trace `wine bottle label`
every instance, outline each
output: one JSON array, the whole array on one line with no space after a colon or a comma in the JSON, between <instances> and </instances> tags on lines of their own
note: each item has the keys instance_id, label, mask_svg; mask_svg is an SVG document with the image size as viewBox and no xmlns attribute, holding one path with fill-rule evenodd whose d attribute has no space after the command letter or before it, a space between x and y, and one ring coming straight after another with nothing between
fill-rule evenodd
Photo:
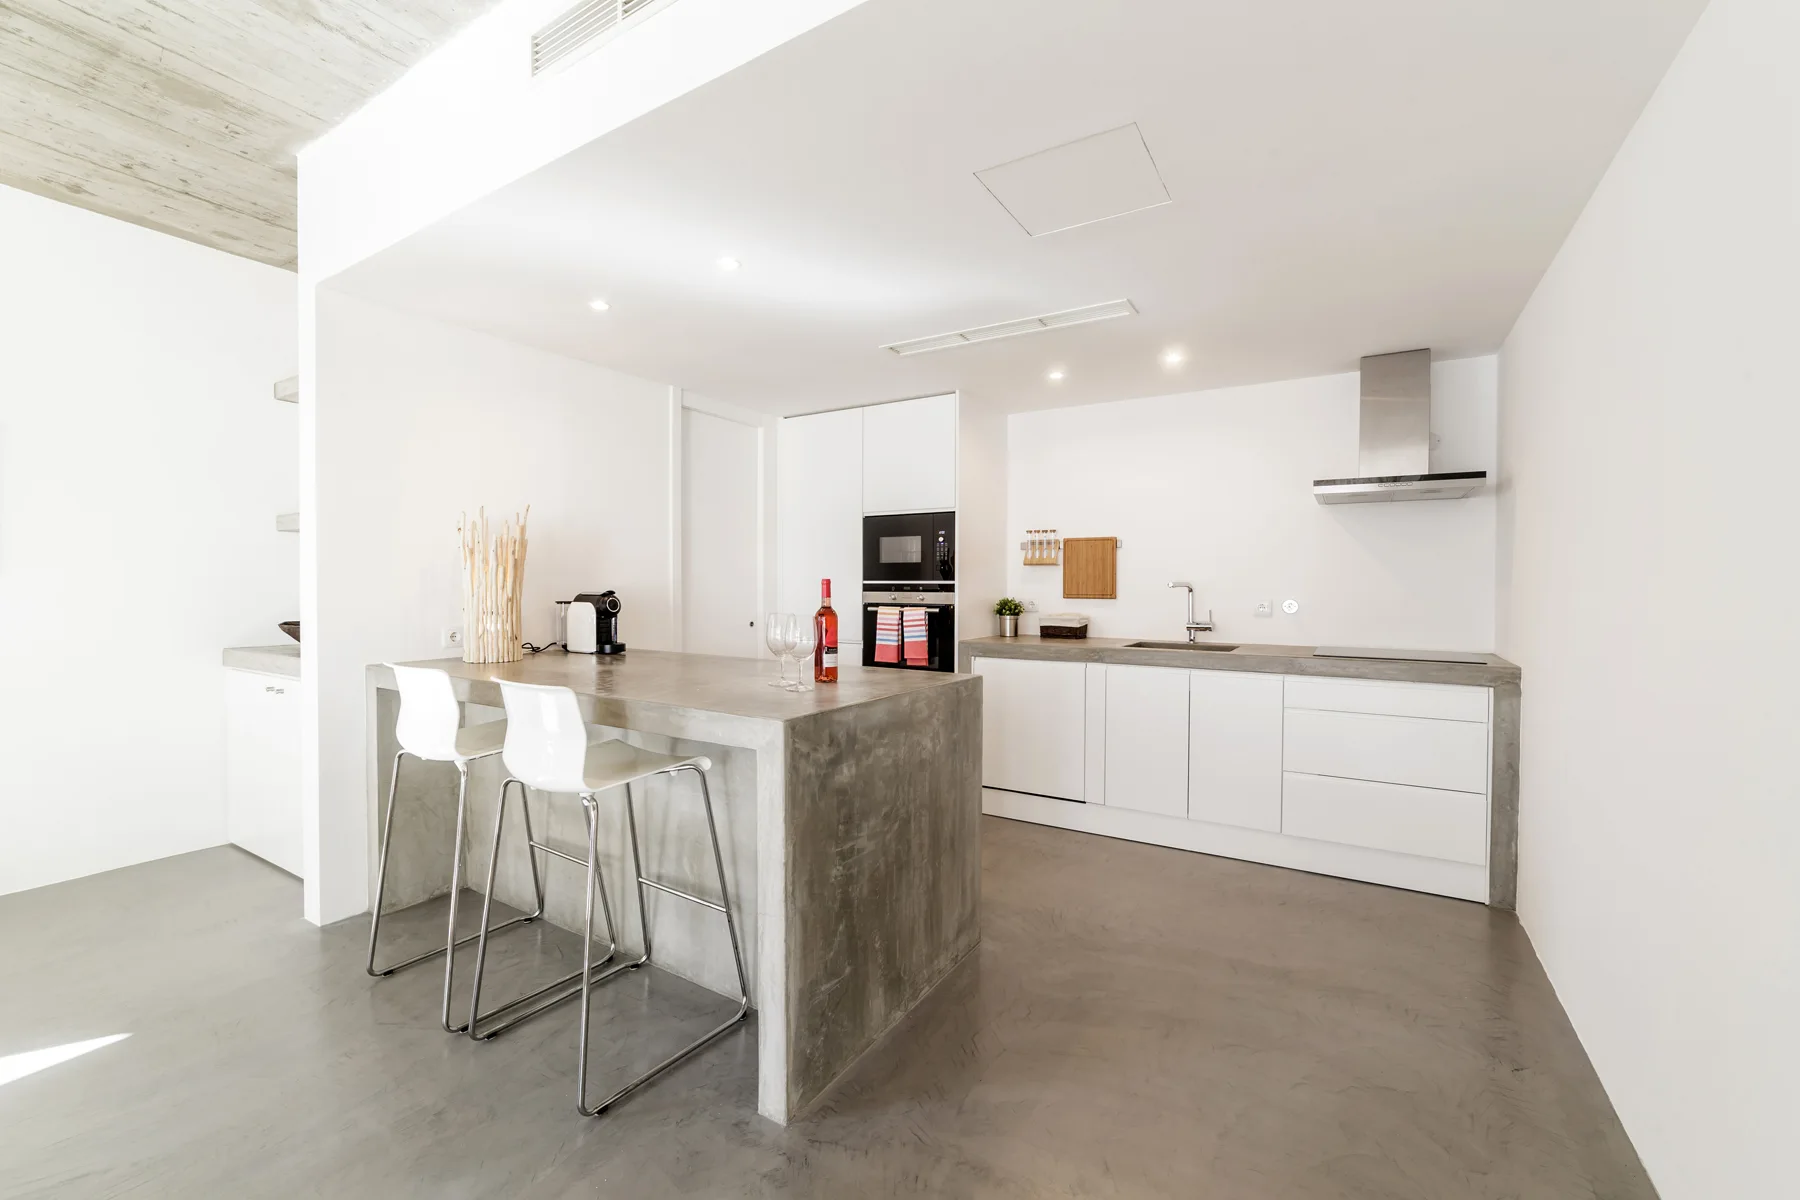
<instances>
[{"instance_id":1,"label":"wine bottle label","mask_svg":"<svg viewBox=\"0 0 1800 1200\"><path fill-rule=\"evenodd\" d=\"M838 652L835 648L827 647L823 653L823 666L827 668L836 668L838 664Z\"/></svg>"}]
</instances>

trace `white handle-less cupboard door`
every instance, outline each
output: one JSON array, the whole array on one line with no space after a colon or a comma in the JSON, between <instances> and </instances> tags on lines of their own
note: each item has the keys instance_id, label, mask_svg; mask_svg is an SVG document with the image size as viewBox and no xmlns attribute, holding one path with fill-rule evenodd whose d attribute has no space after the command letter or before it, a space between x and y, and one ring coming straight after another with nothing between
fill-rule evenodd
<instances>
[{"instance_id":1,"label":"white handle-less cupboard door","mask_svg":"<svg viewBox=\"0 0 1800 1200\"><path fill-rule=\"evenodd\" d=\"M808 617L818 608L820 579L830 578L833 585L833 606L838 610L840 646L857 646L861 637L861 541L863 474L863 413L859 408L784 419L779 426L777 447L777 514L780 610ZM860 652L841 655L841 662L860 662Z\"/></svg>"},{"instance_id":2,"label":"white handle-less cupboard door","mask_svg":"<svg viewBox=\"0 0 1800 1200\"><path fill-rule=\"evenodd\" d=\"M988 787L1078 801L1084 798L1086 684L1084 664L976 657L972 669L983 678L983 784Z\"/></svg>"},{"instance_id":3,"label":"white handle-less cupboard door","mask_svg":"<svg viewBox=\"0 0 1800 1200\"><path fill-rule=\"evenodd\" d=\"M1283 676L1208 670L1193 670L1190 678L1188 817L1195 819L1272 831L1282 829Z\"/></svg>"},{"instance_id":4,"label":"white handle-less cupboard door","mask_svg":"<svg viewBox=\"0 0 1800 1200\"><path fill-rule=\"evenodd\" d=\"M872 406L863 410L863 513L946 511L955 509L958 435L957 395L947 395Z\"/></svg>"},{"instance_id":5,"label":"white handle-less cupboard door","mask_svg":"<svg viewBox=\"0 0 1800 1200\"><path fill-rule=\"evenodd\" d=\"M300 682L294 679L239 670L225 670L227 834L231 842L293 874L302 874L300 723Z\"/></svg>"},{"instance_id":6,"label":"white handle-less cupboard door","mask_svg":"<svg viewBox=\"0 0 1800 1200\"><path fill-rule=\"evenodd\" d=\"M1105 798L1108 808L1126 808L1184 817L1188 814L1189 670L1109 664L1106 671Z\"/></svg>"}]
</instances>

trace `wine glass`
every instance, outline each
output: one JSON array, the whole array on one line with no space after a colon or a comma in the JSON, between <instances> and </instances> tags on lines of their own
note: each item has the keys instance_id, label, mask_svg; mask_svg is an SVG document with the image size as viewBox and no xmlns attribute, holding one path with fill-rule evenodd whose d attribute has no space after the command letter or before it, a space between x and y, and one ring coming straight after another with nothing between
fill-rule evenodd
<instances>
[{"instance_id":1,"label":"wine glass","mask_svg":"<svg viewBox=\"0 0 1800 1200\"><path fill-rule=\"evenodd\" d=\"M792 614L787 614L783 628L783 645L785 657L794 657L798 641L801 622L798 617ZM796 662L796 681L784 685L790 690L796 690L799 682L799 664Z\"/></svg>"},{"instance_id":2,"label":"wine glass","mask_svg":"<svg viewBox=\"0 0 1800 1200\"><path fill-rule=\"evenodd\" d=\"M801 618L794 621L791 649L797 661L796 679L789 689L800 692L813 690L815 684L806 678L806 668L811 663L817 640L817 635L814 620Z\"/></svg>"},{"instance_id":3,"label":"wine glass","mask_svg":"<svg viewBox=\"0 0 1800 1200\"><path fill-rule=\"evenodd\" d=\"M769 686L785 688L789 687L785 673L785 661L789 651L788 632L795 619L792 614L771 612L765 616L765 643L769 649L778 659L778 679L769 683Z\"/></svg>"}]
</instances>

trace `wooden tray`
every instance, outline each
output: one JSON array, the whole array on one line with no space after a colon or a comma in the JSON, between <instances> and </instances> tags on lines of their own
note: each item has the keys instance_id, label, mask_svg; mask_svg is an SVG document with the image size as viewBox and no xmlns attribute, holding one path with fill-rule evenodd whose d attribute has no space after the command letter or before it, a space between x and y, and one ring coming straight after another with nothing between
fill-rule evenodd
<instances>
[{"instance_id":1,"label":"wooden tray","mask_svg":"<svg viewBox=\"0 0 1800 1200\"><path fill-rule=\"evenodd\" d=\"M1116 598L1116 567L1117 539L1113 537L1091 537L1087 538L1064 538L1063 543L1063 597L1084 599Z\"/></svg>"}]
</instances>

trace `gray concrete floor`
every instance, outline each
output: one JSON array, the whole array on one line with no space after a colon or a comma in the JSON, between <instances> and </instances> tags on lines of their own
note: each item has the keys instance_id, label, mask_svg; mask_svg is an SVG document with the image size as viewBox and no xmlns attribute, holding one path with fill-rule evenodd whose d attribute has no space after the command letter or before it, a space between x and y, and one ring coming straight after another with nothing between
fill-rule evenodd
<instances>
[{"instance_id":1,"label":"gray concrete floor","mask_svg":"<svg viewBox=\"0 0 1800 1200\"><path fill-rule=\"evenodd\" d=\"M440 972L428 965L380 982L361 972L366 925L351 921L319 932L299 919L297 882L232 848L203 851L0 899L0 1055L124 1032L129 1039L0 1087L0 1197L87 1197L1215 1197L1240 1200L1654 1197L1650 1186L1515 919L1472 904L992 819L985 821L983 946L802 1122L784 1130L754 1115L754 1034L733 1033L599 1121L573 1112L573 1009L565 1008L481 1046L437 1030ZM596 1009L602 1084L704 1023L724 1002L675 978L654 973L609 986ZM566 963L577 939L554 929L510 933L491 975L497 988ZM411 912L394 927L403 937L430 938L429 912Z\"/></svg>"}]
</instances>

